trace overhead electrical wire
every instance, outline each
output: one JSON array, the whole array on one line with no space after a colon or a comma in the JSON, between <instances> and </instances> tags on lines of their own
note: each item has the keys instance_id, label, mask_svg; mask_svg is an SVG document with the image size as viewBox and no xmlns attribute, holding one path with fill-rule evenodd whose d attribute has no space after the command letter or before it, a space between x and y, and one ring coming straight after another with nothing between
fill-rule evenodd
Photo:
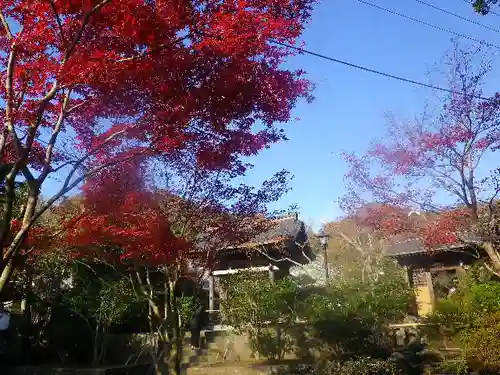
<instances>
[{"instance_id":1,"label":"overhead electrical wire","mask_svg":"<svg viewBox=\"0 0 500 375\"><path fill-rule=\"evenodd\" d=\"M486 41L477 39L464 34L459 33L430 23L426 22L386 8L380 6L369 2L364 0L357 0L358 2L389 13L412 21L438 30L452 34L459 37L473 41L477 43L496 48L500 50L500 46L490 43Z\"/></svg>"},{"instance_id":2,"label":"overhead electrical wire","mask_svg":"<svg viewBox=\"0 0 500 375\"><path fill-rule=\"evenodd\" d=\"M431 89L454 94L463 95L462 93L441 87L410 79L376 70L352 63L324 55L285 43L280 42L276 40L272 40L272 43L306 54L364 71L404 82ZM356 0L359 2L387 12L439 30L453 34L476 42L482 44L500 49L500 47L485 41L480 40L434 25L428 23L405 15L363 0ZM465 20L490 29L493 31L500 33L500 30L497 30L447 11L427 3L421 0L414 0L423 4ZM479 96L472 96L475 98L483 100L489 100L488 98ZM48 142L39 139L37 141L48 145ZM467 0L463 0L468 3L470 2ZM57 151L56 147L53 148Z\"/></svg>"},{"instance_id":3,"label":"overhead electrical wire","mask_svg":"<svg viewBox=\"0 0 500 375\"><path fill-rule=\"evenodd\" d=\"M434 5L422 0L414 0L417 2L421 4L439 11L443 13L447 14L465 21L476 25L494 32L500 33L500 30L494 28L476 21L470 19L462 16L458 14L451 12L447 10Z\"/></svg>"},{"instance_id":4,"label":"overhead electrical wire","mask_svg":"<svg viewBox=\"0 0 500 375\"><path fill-rule=\"evenodd\" d=\"M423 87L444 92L465 96L470 96L460 92L430 84L395 75L388 73L369 68L342 60L331 57L324 55L305 49L285 43L280 42L276 40L272 40L273 43L287 48L295 50L299 52L333 62L353 68L382 76ZM479 96L471 96L477 99L486 100L491 100L485 97Z\"/></svg>"}]
</instances>

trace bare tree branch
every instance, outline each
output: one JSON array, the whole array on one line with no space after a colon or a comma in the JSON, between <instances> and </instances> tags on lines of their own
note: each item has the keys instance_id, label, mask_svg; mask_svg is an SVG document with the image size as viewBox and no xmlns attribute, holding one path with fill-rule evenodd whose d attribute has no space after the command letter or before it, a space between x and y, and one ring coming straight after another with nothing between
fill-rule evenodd
<instances>
[{"instance_id":1,"label":"bare tree branch","mask_svg":"<svg viewBox=\"0 0 500 375\"><path fill-rule=\"evenodd\" d=\"M43 169L38 179L39 183L43 182L49 173L51 169L51 163L54 149L57 138L62 128L66 113L66 109L69 103L71 94L71 90L68 90L64 97L61 107L59 115L50 138L48 142L46 152Z\"/></svg>"},{"instance_id":2,"label":"bare tree branch","mask_svg":"<svg viewBox=\"0 0 500 375\"><path fill-rule=\"evenodd\" d=\"M500 272L495 271L492 267L485 262L483 264L487 270L498 277L500 277Z\"/></svg>"},{"instance_id":3,"label":"bare tree branch","mask_svg":"<svg viewBox=\"0 0 500 375\"><path fill-rule=\"evenodd\" d=\"M18 251L28 231L44 212L65 194L80 184L82 181L100 171L109 167L129 160L141 154L141 152L122 159L117 159L95 168L75 180L71 183L64 184L62 188L42 205L27 221L18 232L5 252L3 258L7 260L11 259Z\"/></svg>"},{"instance_id":4,"label":"bare tree branch","mask_svg":"<svg viewBox=\"0 0 500 375\"><path fill-rule=\"evenodd\" d=\"M259 247L263 247L262 245L259 245L255 246L250 247L255 250L259 253L265 257L269 260L276 263L289 262L295 265L303 267L301 266L303 265L295 261L288 257L286 257L278 259L274 258L267 254L268 253L264 250L259 249Z\"/></svg>"},{"instance_id":5,"label":"bare tree branch","mask_svg":"<svg viewBox=\"0 0 500 375\"><path fill-rule=\"evenodd\" d=\"M307 245L309 241L308 239L306 242L302 244L296 241L295 240L295 245L299 248L300 248L302 256L310 263L312 263L312 259L308 257L305 253L305 250L304 250Z\"/></svg>"},{"instance_id":6,"label":"bare tree branch","mask_svg":"<svg viewBox=\"0 0 500 375\"><path fill-rule=\"evenodd\" d=\"M92 8L90 11L85 14L83 18L82 23L76 35L68 49L67 48L63 61L63 65L67 61L83 35L84 30L90 19L93 14L99 10L104 6L112 0L103 0Z\"/></svg>"},{"instance_id":7,"label":"bare tree branch","mask_svg":"<svg viewBox=\"0 0 500 375\"><path fill-rule=\"evenodd\" d=\"M53 0L51 0L49 1L55 17L59 30L59 32L62 44L63 44L63 47L66 47L67 43L64 33L61 19L58 12L56 8L56 6Z\"/></svg>"},{"instance_id":8,"label":"bare tree branch","mask_svg":"<svg viewBox=\"0 0 500 375\"><path fill-rule=\"evenodd\" d=\"M4 12L0 12L0 18L6 33L6 34L11 41L13 38L13 36L10 29L9 25L3 13Z\"/></svg>"}]
</instances>

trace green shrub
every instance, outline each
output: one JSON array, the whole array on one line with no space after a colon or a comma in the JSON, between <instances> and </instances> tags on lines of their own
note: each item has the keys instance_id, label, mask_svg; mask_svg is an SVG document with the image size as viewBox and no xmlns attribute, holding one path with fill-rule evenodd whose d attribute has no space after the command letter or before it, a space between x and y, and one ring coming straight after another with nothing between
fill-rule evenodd
<instances>
[{"instance_id":1,"label":"green shrub","mask_svg":"<svg viewBox=\"0 0 500 375\"><path fill-rule=\"evenodd\" d=\"M176 298L178 312L183 326L187 326L195 310L200 303L199 299L193 296L182 296Z\"/></svg>"},{"instance_id":2,"label":"green shrub","mask_svg":"<svg viewBox=\"0 0 500 375\"><path fill-rule=\"evenodd\" d=\"M466 375L470 372L468 372L468 367L465 361L459 360L457 361L445 361L441 363L437 367L435 371L436 374L449 375Z\"/></svg>"},{"instance_id":3,"label":"green shrub","mask_svg":"<svg viewBox=\"0 0 500 375\"><path fill-rule=\"evenodd\" d=\"M230 325L241 332L246 332L249 336L250 342L253 352L269 359L280 359L286 354L293 351L292 339L284 332L280 335L279 346L276 331L278 324L285 327L292 326L301 315L300 292L297 284L289 279L285 279L273 281L262 275L243 272L222 280L222 287L227 297L221 300L221 309L223 323Z\"/></svg>"},{"instance_id":4,"label":"green shrub","mask_svg":"<svg viewBox=\"0 0 500 375\"><path fill-rule=\"evenodd\" d=\"M394 353L391 358L394 364L407 375L419 375L424 374L427 366L440 362L442 359L441 355L432 351L429 351L425 345L417 342L413 342L404 349Z\"/></svg>"},{"instance_id":5,"label":"green shrub","mask_svg":"<svg viewBox=\"0 0 500 375\"><path fill-rule=\"evenodd\" d=\"M360 359L343 362L332 362L324 369L326 370L325 375L395 375L402 374L401 370L393 363L389 361L379 360L375 360L367 358L360 358Z\"/></svg>"},{"instance_id":6,"label":"green shrub","mask_svg":"<svg viewBox=\"0 0 500 375\"><path fill-rule=\"evenodd\" d=\"M294 348L294 341L292 337L284 332L280 332L280 338L278 343L277 331L274 329L261 329L257 331L255 330L248 331L249 335L250 346L253 353L258 353L259 355L272 360L283 358L285 354L293 352Z\"/></svg>"},{"instance_id":7,"label":"green shrub","mask_svg":"<svg viewBox=\"0 0 500 375\"><path fill-rule=\"evenodd\" d=\"M403 319L407 314L410 311L414 296L413 292L399 272L393 271L382 274L376 281L356 280L338 280L334 281L329 285L330 299L333 303L336 310L345 314L355 314L364 318L376 321L381 324L390 323Z\"/></svg>"},{"instance_id":8,"label":"green shrub","mask_svg":"<svg viewBox=\"0 0 500 375\"><path fill-rule=\"evenodd\" d=\"M461 340L463 346L464 356L474 369L481 370L488 370L498 372L500 371L500 313L494 313L484 318L477 322L475 329L468 330L462 333Z\"/></svg>"},{"instance_id":9,"label":"green shrub","mask_svg":"<svg viewBox=\"0 0 500 375\"><path fill-rule=\"evenodd\" d=\"M471 268L459 281L457 292L446 298L438 300L433 314L428 317L428 322L435 328L435 332L448 338L457 337L463 332L473 329L483 318L493 313L500 312L500 283L487 278L479 264Z\"/></svg>"},{"instance_id":10,"label":"green shrub","mask_svg":"<svg viewBox=\"0 0 500 375\"><path fill-rule=\"evenodd\" d=\"M404 375L393 362L381 360L376 360L368 358L362 358L358 359L341 362L339 361L334 361L323 363L313 366L302 366L278 371L277 374L282 375Z\"/></svg>"},{"instance_id":11,"label":"green shrub","mask_svg":"<svg viewBox=\"0 0 500 375\"><path fill-rule=\"evenodd\" d=\"M372 320L364 319L354 314L342 315L333 314L326 319L323 319L313 323L313 335L321 340L327 346L323 348L323 356L332 359L346 359L358 356L366 356L374 358L385 359L391 354L392 349L389 341L381 330L380 326Z\"/></svg>"},{"instance_id":12,"label":"green shrub","mask_svg":"<svg viewBox=\"0 0 500 375\"><path fill-rule=\"evenodd\" d=\"M264 275L241 273L224 279L221 284L226 296L221 301L221 309L223 322L249 334L254 352L268 358L282 358L285 354L293 351L298 342L303 342L305 337L292 337L286 334L282 334L279 346L275 328L280 324L284 332L296 323L297 319L308 322L313 327L306 341L310 351L320 351L325 358L343 360L357 356L368 356L381 359L387 358L392 352L391 346L382 327L387 323L402 319L408 311L412 301L413 294L399 271L388 266L387 271L370 280L356 279L345 280L340 278L333 280L325 287L304 286L290 278L272 281ZM301 359L307 357L306 350L300 350Z\"/></svg>"},{"instance_id":13,"label":"green shrub","mask_svg":"<svg viewBox=\"0 0 500 375\"><path fill-rule=\"evenodd\" d=\"M480 265L473 267L459 282L457 292L453 295L438 301L434 312L428 319L428 323L431 323L428 333L457 341L463 350L462 357L462 362L467 362L471 368L480 371L500 371L500 283L492 280L491 276L484 273Z\"/></svg>"}]
</instances>

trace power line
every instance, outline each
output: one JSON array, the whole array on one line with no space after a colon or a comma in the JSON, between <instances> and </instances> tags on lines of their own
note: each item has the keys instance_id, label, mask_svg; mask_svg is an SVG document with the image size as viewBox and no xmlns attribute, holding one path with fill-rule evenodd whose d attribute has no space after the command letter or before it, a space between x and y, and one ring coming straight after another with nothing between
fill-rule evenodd
<instances>
[{"instance_id":1,"label":"power line","mask_svg":"<svg viewBox=\"0 0 500 375\"><path fill-rule=\"evenodd\" d=\"M432 4L426 2L422 0L414 0L417 2L421 4L439 11L465 21L495 32L500 33L500 30L494 28L489 26L470 19L462 16L458 14L448 11L442 8L436 6Z\"/></svg>"},{"instance_id":2,"label":"power line","mask_svg":"<svg viewBox=\"0 0 500 375\"><path fill-rule=\"evenodd\" d=\"M412 21L438 30L452 34L456 36L470 40L480 44L495 48L500 49L500 46L481 40L450 30L436 25L432 24L426 22L386 8L380 6L363 0L357 0L358 2L389 13Z\"/></svg>"},{"instance_id":3,"label":"power line","mask_svg":"<svg viewBox=\"0 0 500 375\"><path fill-rule=\"evenodd\" d=\"M336 63L354 68L360 70L386 77L404 82L431 89L458 95L469 96L460 92L429 84L398 76L373 69L338 59L324 55L288 44L280 42L276 40L272 40L273 43L291 49L295 50L299 52L313 56ZM489 100L489 98L474 95L473 98L484 100Z\"/></svg>"}]
</instances>

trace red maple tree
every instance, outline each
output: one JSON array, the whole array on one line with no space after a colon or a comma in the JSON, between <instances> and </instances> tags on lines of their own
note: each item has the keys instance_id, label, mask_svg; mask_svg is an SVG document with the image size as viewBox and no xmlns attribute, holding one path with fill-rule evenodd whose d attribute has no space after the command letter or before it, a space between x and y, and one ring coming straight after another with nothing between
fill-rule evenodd
<instances>
[{"instance_id":1,"label":"red maple tree","mask_svg":"<svg viewBox=\"0 0 500 375\"><path fill-rule=\"evenodd\" d=\"M348 192L344 199L344 207L354 214L367 205L375 203L371 210L371 222L376 224L389 235L400 234L422 238L427 248L431 249L439 246L473 243L482 247L487 254L494 272L500 273L499 237L497 196L500 191L498 176L499 169L494 165L489 168L492 172L486 173L480 168L487 163L488 158L500 145L498 124L500 120L500 98L498 94L487 100L482 99L482 84L489 70L486 64L475 65L477 55L462 51L456 47L451 57L450 95L445 98L439 114L435 117L423 116L422 121L405 122L391 121L387 138L380 142L375 142L365 155L344 154L349 167L346 179Z\"/></svg>"},{"instance_id":2,"label":"red maple tree","mask_svg":"<svg viewBox=\"0 0 500 375\"><path fill-rule=\"evenodd\" d=\"M72 213L72 217L64 223L67 229L64 234L66 241L74 250L74 256L89 258L108 258L107 260L115 262L126 262L130 260L140 260L146 264L169 264L181 249L189 246L182 239L178 239L171 233L169 221L162 213L151 192L143 185L143 179L140 173L141 168L133 163L122 163L106 172L98 174L89 179L84 187L83 197L78 211Z\"/></svg>"},{"instance_id":3,"label":"red maple tree","mask_svg":"<svg viewBox=\"0 0 500 375\"><path fill-rule=\"evenodd\" d=\"M309 98L310 85L301 71L286 71L280 65L293 52L272 42L295 43L309 17L314 0L192 0L183 2L135 0L5 0L0 3L1 34L0 39L0 57L4 89L1 93L2 127L0 134L0 162L11 167L5 179L5 192L0 231L0 293L10 276L15 258L30 228L51 205L89 177L119 163L181 149L189 143L198 145L198 162L207 169L228 165L236 154L253 154L284 138L286 134L275 124L286 122L295 103L301 97ZM7 241L11 228L15 178L25 178L29 187L22 224L11 241ZM61 181L55 194L38 205L41 190L51 176Z\"/></svg>"},{"instance_id":4,"label":"red maple tree","mask_svg":"<svg viewBox=\"0 0 500 375\"><path fill-rule=\"evenodd\" d=\"M74 257L110 262L126 270L135 290L148 300L150 308L150 325L160 337L159 352L153 356L159 374L165 355L170 368L179 374L182 355L182 345L185 328L178 316L175 289L181 279L201 276L211 271L215 264L217 252L227 247L241 245L268 228L271 223L266 217L266 204L277 199L287 190L288 173L280 172L264 183L261 189L256 190L244 185L236 185L234 179L245 172L240 161L236 159L228 166L214 170L203 167L197 162L195 149L187 149L164 156L167 175L166 181L157 178L152 181L144 176L146 169L136 162L123 163L87 179L79 207L62 225L67 228L63 236L65 245L71 250ZM165 296L164 307L159 307L156 296L160 292ZM170 351L162 352L166 342L170 343Z\"/></svg>"}]
</instances>

